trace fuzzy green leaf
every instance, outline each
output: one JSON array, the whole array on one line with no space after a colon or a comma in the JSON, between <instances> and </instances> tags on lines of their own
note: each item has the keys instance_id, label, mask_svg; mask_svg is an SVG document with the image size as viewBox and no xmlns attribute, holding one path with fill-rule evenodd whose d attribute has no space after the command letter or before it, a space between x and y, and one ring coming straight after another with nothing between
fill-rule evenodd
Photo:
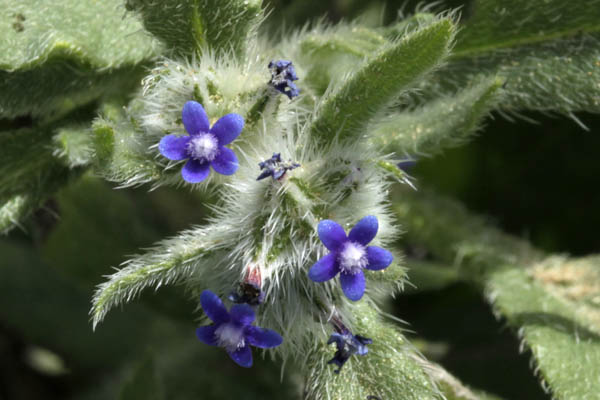
<instances>
[{"instance_id":1,"label":"fuzzy green leaf","mask_svg":"<svg viewBox=\"0 0 600 400\"><path fill-rule=\"evenodd\" d=\"M570 400L593 399L600 391L600 311L597 303L594 307L583 308L585 303L579 297L591 293L585 291L592 290L595 294L597 302L600 291L598 284L598 259L596 259L587 272L591 279L572 287L571 298L561 296L560 291L552 290L540 283L540 278L535 276L540 271L517 268L510 268L493 273L486 283L486 292L496 311L506 319L509 325L517 330L524 343L531 351L535 360L539 376L557 399ZM583 273L583 269L570 266L557 274L541 275L548 279L570 279L568 273ZM583 264L590 264L587 259Z\"/></svg>"},{"instance_id":2,"label":"fuzzy green leaf","mask_svg":"<svg viewBox=\"0 0 600 400\"><path fill-rule=\"evenodd\" d=\"M158 43L143 33L141 24L135 18L125 15L120 0L97 1L93 0L64 0L42 3L36 0L11 1L1 0L0 5L2 12L0 19L0 35L3 39L0 45L0 118L8 118L23 115L53 119L80 105L90 102L105 94L131 89L139 82L140 72L138 66L156 55L159 49Z\"/></svg>"},{"instance_id":3,"label":"fuzzy green leaf","mask_svg":"<svg viewBox=\"0 0 600 400\"><path fill-rule=\"evenodd\" d=\"M521 240L502 234L479 218L471 216L461 207L449 200L432 196L426 191L415 193L403 190L402 199L395 208L400 221L406 226L410 242L426 246L435 256L447 263L453 263L464 279L471 280L484 289L495 310L518 332L525 344L532 351L541 380L553 393L557 399L584 399L600 390L600 382L597 378L600 374L600 287L598 283L598 257L575 260L556 258L542 259L542 254Z\"/></svg>"},{"instance_id":4,"label":"fuzzy green leaf","mask_svg":"<svg viewBox=\"0 0 600 400\"><path fill-rule=\"evenodd\" d=\"M306 385L307 394L306 398L311 400L334 399L365 399L369 396L377 396L382 399L422 400L443 398L432 379L424 370L424 362L403 336L393 325L382 321L375 311L363 302L357 308L356 334L371 338L374 344L368 345L369 353L363 356L353 356L341 370L339 374L334 373L334 366L326 364L332 358L335 351L335 346L326 346L323 342L318 346L310 357L308 363L309 373Z\"/></svg>"},{"instance_id":5,"label":"fuzzy green leaf","mask_svg":"<svg viewBox=\"0 0 600 400\"><path fill-rule=\"evenodd\" d=\"M302 37L299 46L298 62L303 65L306 72L303 80L321 96L332 83L340 81L346 74L354 70L359 66L372 54L389 42L382 35L375 31L355 24L339 24L333 27L324 30L316 29Z\"/></svg>"},{"instance_id":6,"label":"fuzzy green leaf","mask_svg":"<svg viewBox=\"0 0 600 400\"><path fill-rule=\"evenodd\" d=\"M532 0L524 3L517 0L475 0L472 5L473 13L457 36L457 43L455 55L459 57L471 54L480 54L486 52L532 44L586 33L598 32L600 28L600 0L588 0L584 2L566 2L558 0Z\"/></svg>"},{"instance_id":7,"label":"fuzzy green leaf","mask_svg":"<svg viewBox=\"0 0 600 400\"><path fill-rule=\"evenodd\" d=\"M124 264L123 268L111 275L107 281L99 285L94 295L91 313L94 327L103 320L106 315L112 308L135 298L147 287L158 287L179 282L184 278L188 278L196 272L198 266L200 262L210 263L210 256L215 253L224 232L218 228L211 227L207 228L195 228L182 232L176 237L163 241L146 253L129 260ZM223 258L224 254L218 253Z\"/></svg>"},{"instance_id":8,"label":"fuzzy green leaf","mask_svg":"<svg viewBox=\"0 0 600 400\"><path fill-rule=\"evenodd\" d=\"M422 76L437 66L447 56L455 31L455 24L447 17L434 22L407 35L380 51L330 95L325 98L311 127L311 134L323 143L337 137L342 141L353 137L357 138L366 134L364 129L373 117L380 113L404 91L415 85Z\"/></svg>"},{"instance_id":9,"label":"fuzzy green leaf","mask_svg":"<svg viewBox=\"0 0 600 400\"><path fill-rule=\"evenodd\" d=\"M471 137L481 125L482 121L496 104L500 98L500 89L503 83L501 79L490 78L465 89L453 96L446 96L435 100L417 109L393 115L376 123L369 130L373 143L387 152L393 151L400 155L433 154L441 152L445 148L460 145Z\"/></svg>"},{"instance_id":10,"label":"fuzzy green leaf","mask_svg":"<svg viewBox=\"0 0 600 400\"><path fill-rule=\"evenodd\" d=\"M164 42L176 54L189 56L195 54L203 48L207 48L216 53L224 54L232 51L237 55L241 57L250 37L262 17L261 0L165 0L161 1L145 0L126 0L126 5L129 10L134 10L141 14L145 28Z\"/></svg>"},{"instance_id":11,"label":"fuzzy green leaf","mask_svg":"<svg viewBox=\"0 0 600 400\"><path fill-rule=\"evenodd\" d=\"M473 14L457 37L457 44L448 67L436 74L434 80L425 84L425 91L448 93L466 85L482 73L491 76L499 75L506 79L506 94L500 107L507 110L529 109L560 112L569 114L575 111L600 112L600 104L600 1L594 0L583 2L565 2L558 0L536 0L523 3L516 0L505 1L495 0L478 0L473 3Z\"/></svg>"}]
</instances>

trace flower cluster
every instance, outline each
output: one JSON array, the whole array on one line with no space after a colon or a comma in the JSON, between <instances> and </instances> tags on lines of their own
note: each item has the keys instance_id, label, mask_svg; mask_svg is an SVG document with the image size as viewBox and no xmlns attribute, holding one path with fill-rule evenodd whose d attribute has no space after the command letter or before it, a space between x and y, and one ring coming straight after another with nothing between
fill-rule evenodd
<instances>
[{"instance_id":1,"label":"flower cluster","mask_svg":"<svg viewBox=\"0 0 600 400\"><path fill-rule=\"evenodd\" d=\"M268 66L272 76L270 81L270 85L283 94L287 95L289 99L291 99L299 95L300 91L293 81L298 80L296 73L291 61L283 60L279 60L277 61L271 61Z\"/></svg>"},{"instance_id":2,"label":"flower cluster","mask_svg":"<svg viewBox=\"0 0 600 400\"><path fill-rule=\"evenodd\" d=\"M249 266L245 277L238 289L230 294L229 299L234 303L229 312L218 296L207 289L201 295L201 306L213 324L197 328L197 338L208 345L223 347L234 361L242 367L250 367L252 363L252 353L250 347L269 348L279 346L283 340L277 332L252 325L256 315L252 307L263 303L265 294L261 289L260 269ZM171 134L162 138L158 147L163 156L174 161L187 160L181 171L184 180L191 183L201 182L209 176L211 166L215 172L225 175L232 175L237 171L239 164L235 153L226 146L239 136L244 126L244 117L234 113L223 116L211 127L208 117L202 105L194 101L187 101L182 110L182 119L187 135L181 136ZM342 290L348 300L357 301L363 297L366 285L363 269L381 270L389 266L393 260L391 252L376 246L367 246L376 237L379 222L375 216L365 216L347 234L339 223L329 220L322 220L318 225L318 236L330 253L319 260L308 271L309 278L315 282L328 281L339 274ZM351 333L338 318L328 344L336 343L337 349L335 355L329 362L338 365L337 374L348 359L354 354L363 355L368 352L367 345L372 343L371 339ZM293 82L298 79L291 61L280 60L269 63L272 76L269 84L277 90L291 98L298 96L299 90ZM298 163L282 161L280 153L274 153L272 157L259 163L261 171L257 181L269 177L279 181L288 171L300 167Z\"/></svg>"}]
</instances>

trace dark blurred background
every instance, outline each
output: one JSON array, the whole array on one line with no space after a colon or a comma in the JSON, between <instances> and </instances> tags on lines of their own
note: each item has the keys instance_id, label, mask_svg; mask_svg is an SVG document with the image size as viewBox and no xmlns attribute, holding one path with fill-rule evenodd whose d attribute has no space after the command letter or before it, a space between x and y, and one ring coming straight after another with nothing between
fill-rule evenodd
<instances>
[{"instance_id":1,"label":"dark blurred background","mask_svg":"<svg viewBox=\"0 0 600 400\"><path fill-rule=\"evenodd\" d=\"M85 315L94 285L100 282L109 265L117 265L139 249L202 220L206 214L197 195L163 188L148 195L145 189L113 191L107 184L87 178L62 191L37 214L30 224L3 241L1 251L3 261L10 264L9 278L0 286L0 400L86 398L113 398L96 388L122 376L110 370L116 357L106 356L106 363L83 365L79 353L68 350L62 358L55 357L63 348L45 349L48 338L64 336L63 345L67 347L75 341L82 340L80 352L104 343L116 353L139 348L151 352L146 343L123 342L123 336L146 332L115 330L103 326L92 340ZM599 203L597 150L600 146L600 116L579 113L576 117L588 127L587 132L570 118L530 113L511 122L496 114L488 118L485 127L471 143L433 158L419 160L413 171L417 184L433 187L439 192L460 200L470 210L488 217L503 230L528 240L544 251L580 255L599 251L600 239L595 230L600 224L600 214L590 211ZM529 367L529 354L519 354L519 344L514 334L495 318L479 293L465 284L454 284L442 289L399 296L393 305L396 315L410 324L411 335L427 356L440 363L468 385L494 393L506 399L548 399ZM418 5L417 1L270 0L272 11L264 29L273 34L298 27L322 15L333 21L364 16L365 21L393 21L401 8L408 14ZM279 366L265 361L251 372L223 366L223 373L242 387L237 399L294 398L290 389L293 373L279 385ZM194 323L191 319L195 305L183 300L175 288L143 296L140 304L165 318L158 331L181 325L193 332ZM227 398L219 390L220 381L211 381L209 369L180 371L166 385L190 385L190 393L204 393L205 399ZM61 289L64 280L75 281L76 289L65 285L65 291L73 290L72 302L60 305L73 314L72 324L52 317L52 294L44 291L46 282L59 280L54 287ZM434 10L462 7L463 15L469 15L468 2L447 1L438 3ZM148 318L143 312L129 312L108 320L118 326L119 319ZM210 349L202 352L202 357L211 357L211 369L220 355ZM15 293L10 282L24 281L29 289ZM26 305L49 302L48 306L35 309ZM76 238L63 236L74 230L82 233ZM23 298L23 304L14 304L14 298ZM168 364L168 360L159 359L157 363Z\"/></svg>"}]
</instances>

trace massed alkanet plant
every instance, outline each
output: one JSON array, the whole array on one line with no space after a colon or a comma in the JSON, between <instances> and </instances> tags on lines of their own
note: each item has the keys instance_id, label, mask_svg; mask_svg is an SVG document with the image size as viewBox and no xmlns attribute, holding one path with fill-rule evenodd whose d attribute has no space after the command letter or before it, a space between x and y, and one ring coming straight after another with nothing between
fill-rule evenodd
<instances>
[{"instance_id":1,"label":"massed alkanet plant","mask_svg":"<svg viewBox=\"0 0 600 400\"><path fill-rule=\"evenodd\" d=\"M230 297L237 312L198 332L205 342L223 345L238 363L249 366L248 343L269 348L280 340L261 341L248 321L251 314L259 326L281 334L282 342L269 353L297 362L306 378L304 393L307 398L437 399L444 396L471 399L477 396L422 358L393 326L382 320L378 305L402 286L404 275L397 239L401 221L414 242L428 250L427 255L454 266L488 296L533 350L543 376L560 398L583 398L581 387L598 394L598 367L593 361L600 353L594 335L597 326L587 320L591 302L577 308L551 284L539 282L550 267L543 262L528 270L512 268L538 261L537 253L516 244L435 198L399 188L396 182L410 183L402 161L431 154L469 139L492 108L509 114L523 109L572 113L579 110L598 112L598 1L575 3L535 0L524 3L476 0L471 18L457 37L457 14L423 12L374 29L356 23L318 24L285 36L280 43L259 35L257 27L263 17L260 0L131 0L81 1L56 8L26 0L12 7L3 26L0 118L4 120L29 115L33 126L21 128L20 118L2 132L0 232L16 227L60 187L86 169L122 187L174 185L213 193L205 199L211 212L203 225L191 228L131 259L97 288L91 313L95 327L113 307L134 299L143 289L177 283L195 301L208 290L223 298L237 288L247 289ZM550 311L568 321L555 335L540 335L539 321L530 317ZM80 15L68 18L77 29L60 29L64 9ZM101 111L89 131L89 114L96 103ZM580 351L588 357L577 363L568 358ZM342 287L328 279L339 273ZM336 375L330 361L344 368ZM326 344L332 334L337 351ZM532 296L520 303L519 292ZM559 370L552 362L566 359ZM329 225L332 235L320 232ZM577 328L575 336L565 326ZM261 277L247 283L247 276Z\"/></svg>"}]
</instances>

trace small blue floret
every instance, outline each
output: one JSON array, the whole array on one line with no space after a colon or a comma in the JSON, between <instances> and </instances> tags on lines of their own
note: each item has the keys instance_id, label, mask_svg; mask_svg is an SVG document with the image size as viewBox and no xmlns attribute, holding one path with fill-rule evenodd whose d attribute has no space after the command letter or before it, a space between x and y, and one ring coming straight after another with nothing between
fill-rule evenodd
<instances>
[{"instance_id":1,"label":"small blue floret","mask_svg":"<svg viewBox=\"0 0 600 400\"><path fill-rule=\"evenodd\" d=\"M239 165L237 157L233 151L225 146L238 137L244 126L244 120L241 115L233 113L221 117L211 128L208 117L202 105L194 101L187 101L184 106L182 112L182 120L188 136L168 135L162 138L159 144L159 151L165 157L171 160L178 161L188 159L182 170L182 178L189 183L199 183L208 177L211 166L218 174L231 175L237 171Z\"/></svg>"},{"instance_id":2,"label":"small blue floret","mask_svg":"<svg viewBox=\"0 0 600 400\"><path fill-rule=\"evenodd\" d=\"M270 81L270 85L283 94L287 95L289 99L298 96L300 92L299 88L292 81L299 80L291 61L283 60L278 60L276 61L271 61L268 66L272 76Z\"/></svg>"},{"instance_id":3,"label":"small blue floret","mask_svg":"<svg viewBox=\"0 0 600 400\"><path fill-rule=\"evenodd\" d=\"M393 260L393 255L385 249L375 246L367 246L377 234L378 228L378 219L374 216L365 216L355 225L347 236L343 228L337 222L330 220L322 220L318 226L318 233L321 240L330 253L319 260L311 267L308 274L310 279L316 282L322 282L332 279L339 273L342 289L347 298L353 301L357 301L363 296L366 284L363 269L376 270L381 270L388 267Z\"/></svg>"},{"instance_id":4,"label":"small blue floret","mask_svg":"<svg viewBox=\"0 0 600 400\"><path fill-rule=\"evenodd\" d=\"M210 325L198 327L196 332L198 339L207 345L224 347L230 357L240 366L248 368L252 366L253 360L250 345L261 348L272 348L280 345L283 339L277 332L251 325L255 318L254 310L248 304L236 304L228 311L218 296L209 290L204 290L201 295L201 305L206 315L214 322Z\"/></svg>"}]
</instances>

